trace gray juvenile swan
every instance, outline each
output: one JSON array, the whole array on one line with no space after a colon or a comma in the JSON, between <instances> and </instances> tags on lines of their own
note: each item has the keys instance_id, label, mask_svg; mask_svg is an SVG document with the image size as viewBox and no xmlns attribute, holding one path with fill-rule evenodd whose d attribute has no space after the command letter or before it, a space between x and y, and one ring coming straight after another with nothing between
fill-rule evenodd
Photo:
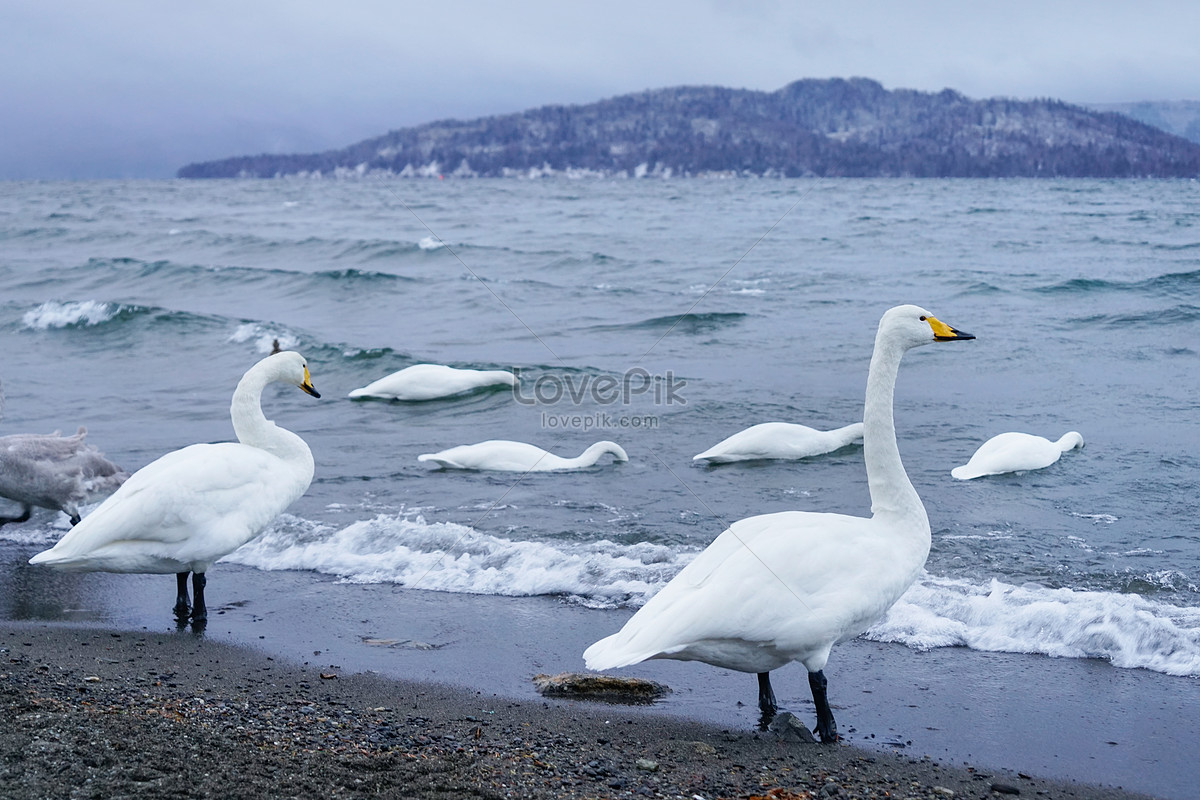
<instances>
[{"instance_id":1,"label":"gray juvenile swan","mask_svg":"<svg viewBox=\"0 0 1200 800\"><path fill-rule=\"evenodd\" d=\"M113 493L129 476L121 468L104 457L103 453L84 441L87 429L80 427L74 436L30 434L17 434L0 437L0 497L19 503L23 510L19 516L9 517L0 516L0 525L28 521L35 506L61 511L69 516L73 526L80 521L79 507Z\"/></svg>"},{"instance_id":2,"label":"gray juvenile swan","mask_svg":"<svg viewBox=\"0 0 1200 800\"><path fill-rule=\"evenodd\" d=\"M889 309L880 321L867 381L863 426L864 456L872 505L870 517L791 511L751 517L735 522L638 611L620 631L591 645L583 654L588 668L598 670L621 667L656 658L702 661L719 667L758 674L760 707L766 720L774 715L777 705L768 672L796 660L806 667L817 712L816 732L824 743L838 739L823 672L833 646L860 634L882 617L921 573L932 541L926 512L901 463L893 419L893 393L900 361L907 349L936 342L975 338L946 325L919 307L908 305Z\"/></svg>"},{"instance_id":3,"label":"gray juvenile swan","mask_svg":"<svg viewBox=\"0 0 1200 800\"><path fill-rule=\"evenodd\" d=\"M271 382L291 383L314 397L320 396L313 387L305 359L298 352L286 351L263 358L245 373L232 396L231 415L238 442L193 445L170 452L132 474L122 487L78 524L52 548L36 555L28 562L70 571L100 571L120 573L177 574L176 617L202 624L207 618L204 596L207 569L214 562L251 540L309 488L314 472L314 459L304 439L266 419L260 405L262 390ZM186 587L189 572L193 574L194 606L190 604Z\"/></svg>"}]
</instances>

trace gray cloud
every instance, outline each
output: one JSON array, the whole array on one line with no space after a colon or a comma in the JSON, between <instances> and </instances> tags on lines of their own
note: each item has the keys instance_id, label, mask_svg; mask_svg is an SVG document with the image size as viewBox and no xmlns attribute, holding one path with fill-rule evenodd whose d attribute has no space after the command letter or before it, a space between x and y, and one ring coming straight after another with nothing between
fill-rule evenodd
<instances>
[{"instance_id":1,"label":"gray cloud","mask_svg":"<svg viewBox=\"0 0 1200 800\"><path fill-rule=\"evenodd\" d=\"M997 3L925 2L759 3L613 0L602 5L543 2L496 4L473 0L409 3L362 0L347 3L287 2L168 4L137 1L0 5L0 108L0 178L166 177L185 162L237 154L321 150L428 120L516 111L548 103L583 103L625 92L682 84L711 84L772 90L801 77L871 76L890 88L956 89L970 96L1056 97L1073 102L1110 102L1149 99L1200 99L1200 52L1193 33L1200 29L1200 6L1189 2L1096 3Z\"/></svg>"}]
</instances>

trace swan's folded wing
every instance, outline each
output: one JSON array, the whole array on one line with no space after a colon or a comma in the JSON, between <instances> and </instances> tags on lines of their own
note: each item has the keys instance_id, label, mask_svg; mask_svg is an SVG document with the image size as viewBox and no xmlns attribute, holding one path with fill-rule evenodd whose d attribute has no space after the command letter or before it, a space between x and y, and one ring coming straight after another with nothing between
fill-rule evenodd
<instances>
[{"instance_id":1,"label":"swan's folded wing","mask_svg":"<svg viewBox=\"0 0 1200 800\"><path fill-rule=\"evenodd\" d=\"M663 654L673 654L711 642L734 641L776 646L812 638L837 637L839 630L855 622L847 611L855 606L852 598L860 589L856 575L863 571L861 532L872 522L865 518L802 512L784 512L748 518L734 523L654 597L617 634L590 648L589 666L600 669L627 665Z\"/></svg>"},{"instance_id":2,"label":"swan's folded wing","mask_svg":"<svg viewBox=\"0 0 1200 800\"><path fill-rule=\"evenodd\" d=\"M117 541L149 541L171 544L183 541L209 526L239 527L247 511L270 505L270 474L280 468L280 459L264 451L238 444L197 444L165 455L132 475L118 490L67 534L53 549L62 554L91 552ZM279 512L271 512L266 521Z\"/></svg>"}]
</instances>

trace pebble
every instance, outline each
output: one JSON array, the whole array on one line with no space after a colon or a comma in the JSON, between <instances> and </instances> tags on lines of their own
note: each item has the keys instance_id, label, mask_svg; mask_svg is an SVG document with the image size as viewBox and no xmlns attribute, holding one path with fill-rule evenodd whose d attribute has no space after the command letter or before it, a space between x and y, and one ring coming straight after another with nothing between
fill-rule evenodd
<instances>
[{"instance_id":1,"label":"pebble","mask_svg":"<svg viewBox=\"0 0 1200 800\"><path fill-rule=\"evenodd\" d=\"M636 760L635 765L638 769L651 772L657 771L659 767L658 762L650 759L640 758Z\"/></svg>"}]
</instances>

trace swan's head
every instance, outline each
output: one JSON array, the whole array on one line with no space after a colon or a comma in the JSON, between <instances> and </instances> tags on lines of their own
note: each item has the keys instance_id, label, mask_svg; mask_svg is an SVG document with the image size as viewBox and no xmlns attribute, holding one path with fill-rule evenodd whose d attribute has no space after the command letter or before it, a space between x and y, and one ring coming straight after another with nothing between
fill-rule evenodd
<instances>
[{"instance_id":1,"label":"swan's head","mask_svg":"<svg viewBox=\"0 0 1200 800\"><path fill-rule=\"evenodd\" d=\"M266 357L262 362L271 364L272 380L293 384L311 396L319 398L319 394L313 385L306 361L302 355L294 351L282 351Z\"/></svg>"},{"instance_id":2,"label":"swan's head","mask_svg":"<svg viewBox=\"0 0 1200 800\"><path fill-rule=\"evenodd\" d=\"M1082 448L1084 445L1084 440L1081 434L1075 431L1071 431L1061 436L1057 443L1060 448L1063 452L1076 448Z\"/></svg>"},{"instance_id":3,"label":"swan's head","mask_svg":"<svg viewBox=\"0 0 1200 800\"><path fill-rule=\"evenodd\" d=\"M921 307L913 305L901 305L888 310L881 319L879 331L881 336L885 335L906 349L936 342L975 339L974 335L957 330L938 319Z\"/></svg>"}]
</instances>

